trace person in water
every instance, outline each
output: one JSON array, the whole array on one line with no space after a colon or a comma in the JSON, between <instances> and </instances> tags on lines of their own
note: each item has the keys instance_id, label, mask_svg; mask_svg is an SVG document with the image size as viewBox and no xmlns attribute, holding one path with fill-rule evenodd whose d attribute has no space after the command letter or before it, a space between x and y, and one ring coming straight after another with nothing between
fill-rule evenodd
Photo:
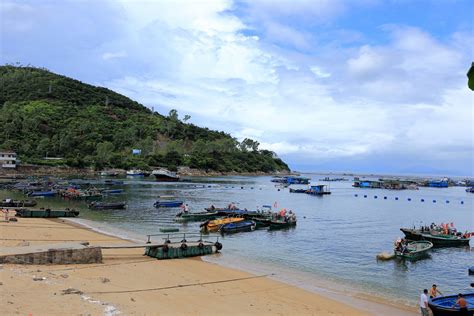
<instances>
[{"instance_id":1,"label":"person in water","mask_svg":"<svg viewBox=\"0 0 474 316\"><path fill-rule=\"evenodd\" d=\"M437 297L438 293L440 295L444 295L437 289L437 285L435 284L433 284L431 289L430 290L430 298L434 298Z\"/></svg>"},{"instance_id":2,"label":"person in water","mask_svg":"<svg viewBox=\"0 0 474 316\"><path fill-rule=\"evenodd\" d=\"M428 298L427 293L428 295L428 290L424 288L423 292L420 297L420 301L419 304L422 316L429 316L428 305Z\"/></svg>"},{"instance_id":3,"label":"person in water","mask_svg":"<svg viewBox=\"0 0 474 316\"><path fill-rule=\"evenodd\" d=\"M454 307L459 306L459 315L464 316L468 316L467 302L463 296L463 294L459 293L458 296L458 298L453 306Z\"/></svg>"}]
</instances>

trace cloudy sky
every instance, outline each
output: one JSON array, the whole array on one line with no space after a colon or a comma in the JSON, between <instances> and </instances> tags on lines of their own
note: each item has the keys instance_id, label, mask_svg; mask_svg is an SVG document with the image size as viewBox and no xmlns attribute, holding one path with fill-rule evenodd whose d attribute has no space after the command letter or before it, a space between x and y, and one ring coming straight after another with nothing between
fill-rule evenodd
<instances>
[{"instance_id":1,"label":"cloudy sky","mask_svg":"<svg viewBox=\"0 0 474 316\"><path fill-rule=\"evenodd\" d=\"M174 0L74 0L42 0L20 1L2 0L0 6L1 34L1 63L33 64L96 85L106 86L164 114L174 107L182 115L189 114L195 124L225 131L240 139L248 137L258 140L263 148L273 150L296 170L313 170L474 175L474 113L473 94L467 89L466 73L474 56L474 38L473 31L474 1L448 0L294 0L290 1L250 0L237 1L223 0L178 1Z\"/></svg>"}]
</instances>

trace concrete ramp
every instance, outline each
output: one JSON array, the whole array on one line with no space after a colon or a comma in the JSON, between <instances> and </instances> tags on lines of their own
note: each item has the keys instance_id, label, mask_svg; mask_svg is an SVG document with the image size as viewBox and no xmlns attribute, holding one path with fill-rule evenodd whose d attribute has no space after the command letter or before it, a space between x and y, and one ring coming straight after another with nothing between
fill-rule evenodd
<instances>
[{"instance_id":1,"label":"concrete ramp","mask_svg":"<svg viewBox=\"0 0 474 316\"><path fill-rule=\"evenodd\" d=\"M18 247L0 247L0 264L35 264L39 265L44 264L77 264L102 263L102 255L101 248L96 246L88 246L88 243L84 242L85 243L71 243L51 244L37 245Z\"/></svg>"}]
</instances>

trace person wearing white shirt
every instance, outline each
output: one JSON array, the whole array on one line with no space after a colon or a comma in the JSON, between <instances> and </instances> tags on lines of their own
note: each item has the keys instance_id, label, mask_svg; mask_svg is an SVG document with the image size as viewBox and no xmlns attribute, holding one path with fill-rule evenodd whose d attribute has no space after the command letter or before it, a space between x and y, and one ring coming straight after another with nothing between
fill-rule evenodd
<instances>
[{"instance_id":1,"label":"person wearing white shirt","mask_svg":"<svg viewBox=\"0 0 474 316\"><path fill-rule=\"evenodd\" d=\"M424 288L423 292L420 297L420 303L419 303L422 316L429 316L428 303L428 290Z\"/></svg>"}]
</instances>

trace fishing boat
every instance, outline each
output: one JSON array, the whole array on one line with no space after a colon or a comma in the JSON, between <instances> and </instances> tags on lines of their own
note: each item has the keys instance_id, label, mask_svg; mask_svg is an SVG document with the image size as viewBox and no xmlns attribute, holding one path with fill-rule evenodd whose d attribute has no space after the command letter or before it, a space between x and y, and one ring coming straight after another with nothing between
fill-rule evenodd
<instances>
[{"instance_id":1,"label":"fishing boat","mask_svg":"<svg viewBox=\"0 0 474 316\"><path fill-rule=\"evenodd\" d=\"M249 220L243 220L241 221L233 222L224 224L220 227L219 232L222 234L229 234L234 233L251 231L255 230L256 226L256 222Z\"/></svg>"},{"instance_id":2,"label":"fishing boat","mask_svg":"<svg viewBox=\"0 0 474 316\"><path fill-rule=\"evenodd\" d=\"M284 229L296 226L296 220L288 219L273 219L275 220L271 220L268 224L269 226L269 230L275 230Z\"/></svg>"},{"instance_id":3,"label":"fishing boat","mask_svg":"<svg viewBox=\"0 0 474 316\"><path fill-rule=\"evenodd\" d=\"M215 232L219 231L220 227L225 224L230 223L242 221L245 219L241 217L227 217L221 219L209 220L205 222L200 225L203 232Z\"/></svg>"},{"instance_id":4,"label":"fishing boat","mask_svg":"<svg viewBox=\"0 0 474 316\"><path fill-rule=\"evenodd\" d=\"M88 207L91 209L124 209L126 206L126 202L116 202L112 203L100 202L93 201L95 202L91 202Z\"/></svg>"},{"instance_id":5,"label":"fishing boat","mask_svg":"<svg viewBox=\"0 0 474 316\"><path fill-rule=\"evenodd\" d=\"M36 205L37 203L36 201L32 200L17 200L9 199L5 199L0 202L0 207L32 207Z\"/></svg>"},{"instance_id":6,"label":"fishing boat","mask_svg":"<svg viewBox=\"0 0 474 316\"><path fill-rule=\"evenodd\" d=\"M154 176L157 181L172 182L176 182L180 180L180 177L174 172L172 172L164 168L161 168L153 170L151 174Z\"/></svg>"},{"instance_id":7,"label":"fishing boat","mask_svg":"<svg viewBox=\"0 0 474 316\"><path fill-rule=\"evenodd\" d=\"M308 189L297 189L289 188L289 192L292 193L308 193Z\"/></svg>"},{"instance_id":8,"label":"fishing boat","mask_svg":"<svg viewBox=\"0 0 474 316\"><path fill-rule=\"evenodd\" d=\"M445 234L435 230L427 230L404 228L399 228L405 235L407 239L415 241L422 240L430 241L436 247L449 247L464 246L468 246L471 238L459 232L455 234Z\"/></svg>"},{"instance_id":9,"label":"fishing boat","mask_svg":"<svg viewBox=\"0 0 474 316\"><path fill-rule=\"evenodd\" d=\"M429 300L428 304L434 316L449 316L460 315L459 306L455 306L456 301L459 297L456 295L446 296L436 297ZM462 295L467 303L468 311L467 315L471 316L474 315L474 293L467 293Z\"/></svg>"},{"instance_id":10,"label":"fishing boat","mask_svg":"<svg viewBox=\"0 0 474 316\"><path fill-rule=\"evenodd\" d=\"M417 260L427 256L429 251L433 246L432 242L426 241L415 241L409 243L405 246L397 247L394 251L396 257L399 258L411 260Z\"/></svg>"},{"instance_id":11,"label":"fishing boat","mask_svg":"<svg viewBox=\"0 0 474 316\"><path fill-rule=\"evenodd\" d=\"M326 195L331 194L331 193L326 185L314 185L310 186L310 189L305 192L311 195Z\"/></svg>"},{"instance_id":12,"label":"fishing boat","mask_svg":"<svg viewBox=\"0 0 474 316\"><path fill-rule=\"evenodd\" d=\"M184 203L184 201L176 199L175 197L171 196L160 196L156 202L154 203L154 207L159 208L165 207L169 208L178 207L182 206Z\"/></svg>"},{"instance_id":13,"label":"fishing boat","mask_svg":"<svg viewBox=\"0 0 474 316\"><path fill-rule=\"evenodd\" d=\"M215 219L219 216L217 212L209 212L205 211L207 212L190 212L186 213L182 212L177 214L175 218L176 221L202 221L211 219Z\"/></svg>"},{"instance_id":14,"label":"fishing boat","mask_svg":"<svg viewBox=\"0 0 474 316\"><path fill-rule=\"evenodd\" d=\"M31 197L52 197L56 195L58 193L55 191L31 191L33 192L29 192L27 195Z\"/></svg>"}]
</instances>

